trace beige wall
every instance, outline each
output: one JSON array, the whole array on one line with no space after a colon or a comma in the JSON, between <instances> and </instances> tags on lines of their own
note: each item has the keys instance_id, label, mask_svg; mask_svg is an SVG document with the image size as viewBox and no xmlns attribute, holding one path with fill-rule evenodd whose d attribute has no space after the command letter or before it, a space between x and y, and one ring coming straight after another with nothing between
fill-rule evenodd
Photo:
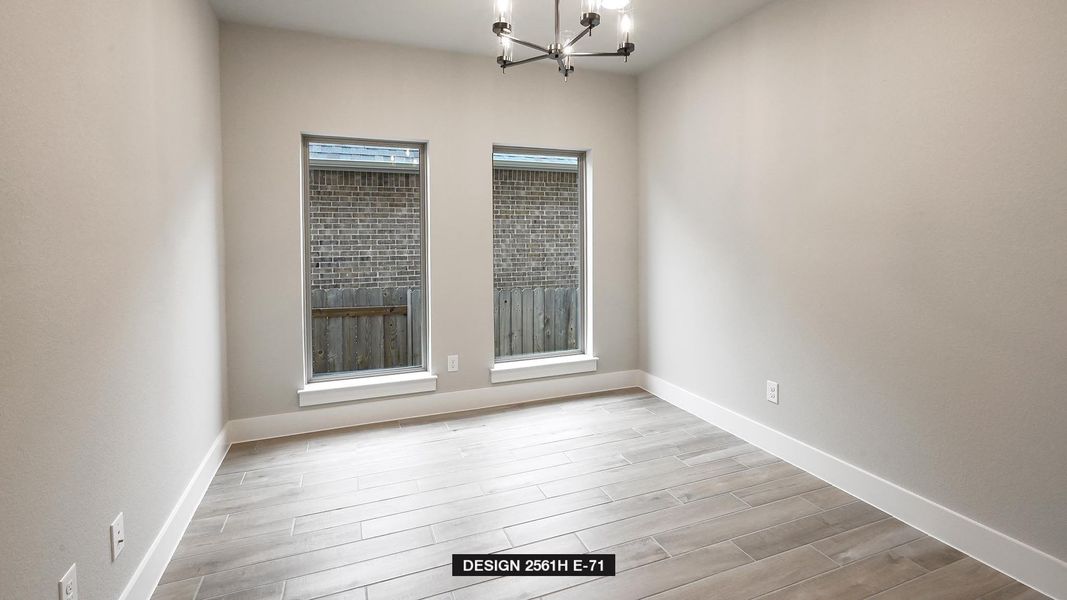
<instances>
[{"instance_id":1,"label":"beige wall","mask_svg":"<svg viewBox=\"0 0 1067 600\"><path fill-rule=\"evenodd\" d=\"M185 0L78 2L49 0L5 3L0 23L0 379L4 382L0 412L0 599L55 599L58 578L77 560L82 599L117 599L225 422L220 254L220 128L217 24L207 4ZM125 511L128 545L117 562L110 562L108 526L119 511Z\"/></svg>"},{"instance_id":2,"label":"beige wall","mask_svg":"<svg viewBox=\"0 0 1067 600\"><path fill-rule=\"evenodd\" d=\"M488 387L488 369L493 362L491 146L495 143L589 150L593 176L593 255L594 350L600 357L600 372L627 370L636 367L636 199L636 80L582 70L565 86L550 66L538 65L501 75L491 58L433 52L261 28L224 24L222 30L223 132L225 183L229 392L234 419L297 411L296 391L303 383L300 133L428 141L432 364L439 377L439 392ZM444 368L447 354L461 355L461 371L449 374ZM441 405L442 413L456 407Z\"/></svg>"},{"instance_id":3,"label":"beige wall","mask_svg":"<svg viewBox=\"0 0 1067 600\"><path fill-rule=\"evenodd\" d=\"M1067 434L1067 242L1067 4L1059 0L1000 2L905 0L851 1L779 1L687 50L640 78L641 202L641 358L644 369L1059 557L1067 560ZM781 406L764 401L766 379L781 383Z\"/></svg>"}]
</instances>

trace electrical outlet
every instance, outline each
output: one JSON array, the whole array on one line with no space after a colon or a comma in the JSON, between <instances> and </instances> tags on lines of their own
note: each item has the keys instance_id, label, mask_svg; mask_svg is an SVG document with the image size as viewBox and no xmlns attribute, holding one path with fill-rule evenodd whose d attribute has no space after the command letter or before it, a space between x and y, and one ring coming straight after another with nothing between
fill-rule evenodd
<instances>
[{"instance_id":1,"label":"electrical outlet","mask_svg":"<svg viewBox=\"0 0 1067 600\"><path fill-rule=\"evenodd\" d=\"M110 526L111 549L112 561L116 560L124 548L126 539L125 537L124 514L120 512Z\"/></svg>"},{"instance_id":2,"label":"electrical outlet","mask_svg":"<svg viewBox=\"0 0 1067 600\"><path fill-rule=\"evenodd\" d=\"M779 384L776 382L768 380L766 383L766 397L768 401L777 404L779 403Z\"/></svg>"},{"instance_id":3,"label":"electrical outlet","mask_svg":"<svg viewBox=\"0 0 1067 600\"><path fill-rule=\"evenodd\" d=\"M59 600L78 600L78 594L77 583L76 562L67 571L59 581L58 585L59 595L58 593Z\"/></svg>"},{"instance_id":4,"label":"electrical outlet","mask_svg":"<svg viewBox=\"0 0 1067 600\"><path fill-rule=\"evenodd\" d=\"M448 355L447 360L447 370L450 372L455 372L459 370L459 355Z\"/></svg>"}]
</instances>

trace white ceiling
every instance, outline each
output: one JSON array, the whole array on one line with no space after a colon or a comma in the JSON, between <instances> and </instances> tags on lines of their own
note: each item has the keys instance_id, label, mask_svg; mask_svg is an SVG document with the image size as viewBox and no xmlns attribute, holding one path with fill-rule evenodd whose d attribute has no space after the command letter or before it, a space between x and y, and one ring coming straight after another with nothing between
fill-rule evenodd
<instances>
[{"instance_id":1,"label":"white ceiling","mask_svg":"<svg viewBox=\"0 0 1067 600\"><path fill-rule=\"evenodd\" d=\"M491 0L210 0L221 20L346 37L484 55L490 65L496 55L497 41L491 30ZM648 68L695 41L774 0L634 0L637 50L628 63L612 58L587 58L576 63L577 69L593 68L634 74ZM550 41L553 25L553 0L514 0L514 32L516 36L543 45ZM580 42L578 51L613 51L615 47L615 12L605 9L603 22L591 39ZM578 0L561 0L561 27L578 31ZM527 57L525 48L517 48L516 59Z\"/></svg>"}]
</instances>

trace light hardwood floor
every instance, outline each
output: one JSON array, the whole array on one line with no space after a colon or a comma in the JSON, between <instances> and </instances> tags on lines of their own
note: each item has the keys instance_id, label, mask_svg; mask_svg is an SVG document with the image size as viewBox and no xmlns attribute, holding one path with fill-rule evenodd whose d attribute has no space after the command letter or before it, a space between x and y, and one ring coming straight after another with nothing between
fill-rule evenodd
<instances>
[{"instance_id":1,"label":"light hardwood floor","mask_svg":"<svg viewBox=\"0 0 1067 600\"><path fill-rule=\"evenodd\" d=\"M152 600L299 600L321 598L336 600L432 599L436 600L607 599L705 600L722 599L1032 600L1045 597L789 464L642 391L626 390L506 408L403 421L237 445L231 448L162 579ZM584 553L615 553L619 573L614 577L451 577L452 553Z\"/></svg>"}]
</instances>

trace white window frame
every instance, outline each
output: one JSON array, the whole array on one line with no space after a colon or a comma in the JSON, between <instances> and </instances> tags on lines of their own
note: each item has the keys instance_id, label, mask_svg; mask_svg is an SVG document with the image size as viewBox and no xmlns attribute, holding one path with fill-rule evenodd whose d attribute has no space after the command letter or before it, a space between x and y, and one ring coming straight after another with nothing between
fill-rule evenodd
<instances>
[{"instance_id":1,"label":"white window frame","mask_svg":"<svg viewBox=\"0 0 1067 600\"><path fill-rule=\"evenodd\" d=\"M491 159L496 153L549 155L575 157L579 160L577 168L579 195L579 293L576 321L578 349L499 357L495 345L493 349L494 364L490 369L490 382L495 384L547 377L562 376L596 371L598 358L592 354L591 299L591 243L590 176L587 150L574 150L495 144L492 148ZM498 323L493 323L494 340L496 340ZM491 289L495 295L495 284Z\"/></svg>"},{"instance_id":2,"label":"white window frame","mask_svg":"<svg viewBox=\"0 0 1067 600\"><path fill-rule=\"evenodd\" d=\"M428 143L424 141L383 140L308 134L301 135L302 151L302 195L301 199L303 268L302 277L303 293L304 387L298 391L299 404L303 406L340 402L395 395L435 391L437 377L431 373L430 336L429 244L428 193ZM309 147L311 143L344 144L415 149L419 151L420 198L420 246L420 279L423 322L421 345L422 364L414 366L319 374L314 373L312 352L311 279L310 188L309 176L312 165Z\"/></svg>"}]
</instances>

